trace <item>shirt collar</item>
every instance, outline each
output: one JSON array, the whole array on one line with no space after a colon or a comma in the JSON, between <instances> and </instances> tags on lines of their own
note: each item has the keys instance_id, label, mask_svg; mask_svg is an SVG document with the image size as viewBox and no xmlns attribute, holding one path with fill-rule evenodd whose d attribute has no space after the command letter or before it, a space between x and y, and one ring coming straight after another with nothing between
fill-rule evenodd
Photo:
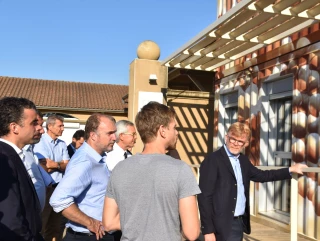
<instances>
[{"instance_id":1,"label":"shirt collar","mask_svg":"<svg viewBox=\"0 0 320 241\"><path fill-rule=\"evenodd\" d=\"M82 146L79 149L80 152L80 149L86 148L87 150L86 154L87 154L93 158L96 162L101 162L99 161L106 162L105 159L106 155L104 152L103 155L101 155L88 144L85 141Z\"/></svg>"},{"instance_id":2,"label":"shirt collar","mask_svg":"<svg viewBox=\"0 0 320 241\"><path fill-rule=\"evenodd\" d=\"M125 150L123 150L117 143L114 143L113 150L118 152L122 152L123 154L127 151Z\"/></svg>"},{"instance_id":3,"label":"shirt collar","mask_svg":"<svg viewBox=\"0 0 320 241\"><path fill-rule=\"evenodd\" d=\"M58 138L55 140L54 140L46 133L45 133L41 136L46 139L47 139L48 142L55 144L57 143L59 139Z\"/></svg>"},{"instance_id":4,"label":"shirt collar","mask_svg":"<svg viewBox=\"0 0 320 241\"><path fill-rule=\"evenodd\" d=\"M236 155L232 154L229 150L225 144L224 143L224 147L227 153L228 157L233 157L231 158L239 159L237 158L241 155L240 154Z\"/></svg>"},{"instance_id":5,"label":"shirt collar","mask_svg":"<svg viewBox=\"0 0 320 241\"><path fill-rule=\"evenodd\" d=\"M22 160L23 158L23 153L21 149L19 148L14 144L13 143L2 138L0 138L0 142L1 141L11 146L17 153L20 157Z\"/></svg>"},{"instance_id":6,"label":"shirt collar","mask_svg":"<svg viewBox=\"0 0 320 241\"><path fill-rule=\"evenodd\" d=\"M77 149L72 145L72 142L70 145L74 152L76 152Z\"/></svg>"}]
</instances>

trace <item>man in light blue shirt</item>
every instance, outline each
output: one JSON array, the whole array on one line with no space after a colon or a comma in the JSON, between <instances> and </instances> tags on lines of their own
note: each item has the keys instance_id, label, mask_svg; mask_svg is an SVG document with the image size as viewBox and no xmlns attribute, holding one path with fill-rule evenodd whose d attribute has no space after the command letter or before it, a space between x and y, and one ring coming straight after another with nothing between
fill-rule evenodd
<instances>
[{"instance_id":1,"label":"man in light blue shirt","mask_svg":"<svg viewBox=\"0 0 320 241\"><path fill-rule=\"evenodd\" d=\"M30 145L26 145L22 150L25 157L23 162L29 175L30 176L33 183L38 196L40 202L41 210L43 210L45 205L46 195L46 187L53 183L54 182L50 175L43 169L39 163L38 159L34 154L33 149L34 145ZM43 118L42 115L38 109L37 112L37 117L38 123L41 129L40 130L38 136L39 137L36 142L38 143L40 140L41 136L44 132L44 130L42 126L43 122Z\"/></svg>"},{"instance_id":2,"label":"man in light blue shirt","mask_svg":"<svg viewBox=\"0 0 320 241\"><path fill-rule=\"evenodd\" d=\"M50 200L50 202L55 212L61 212L70 221L66 224L67 232L64 241L79 240L94 240L99 239L112 241L114 240L112 235L105 233L101 221L105 194L109 178L109 172L105 160L105 152L111 151L115 142L116 138L115 134L116 130L115 121L113 117L101 114L93 114L87 121L85 128L85 138L86 142L81 146L73 156L67 167L64 177L55 190Z\"/></svg>"},{"instance_id":3,"label":"man in light blue shirt","mask_svg":"<svg viewBox=\"0 0 320 241\"><path fill-rule=\"evenodd\" d=\"M46 121L46 125L47 133L43 134L39 143L34 146L34 152L38 159L42 167L50 174L53 179L55 183L51 186L47 188L46 201L44 209L42 215L42 222L43 226L42 230L42 234L46 241L61 241L65 223L62 219L62 215L54 212L52 208L49 204L49 200L55 188L61 180L66 167L70 158L69 157L66 143L58 138L61 136L64 130L63 117L56 115L50 115Z\"/></svg>"}]
</instances>

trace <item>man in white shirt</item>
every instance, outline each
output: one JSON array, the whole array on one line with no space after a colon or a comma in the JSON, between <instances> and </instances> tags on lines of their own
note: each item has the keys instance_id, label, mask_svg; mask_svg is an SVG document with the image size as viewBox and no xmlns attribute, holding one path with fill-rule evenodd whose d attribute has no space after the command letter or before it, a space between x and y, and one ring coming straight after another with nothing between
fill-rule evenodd
<instances>
[{"instance_id":1,"label":"man in white shirt","mask_svg":"<svg viewBox=\"0 0 320 241\"><path fill-rule=\"evenodd\" d=\"M121 161L131 156L132 155L130 151L134 146L136 142L137 136L136 129L133 123L129 121L125 120L121 120L116 123L117 132L116 133L116 142L114 145L113 150L107 153L107 157L106 162L109 170L112 172L113 168Z\"/></svg>"}]
</instances>

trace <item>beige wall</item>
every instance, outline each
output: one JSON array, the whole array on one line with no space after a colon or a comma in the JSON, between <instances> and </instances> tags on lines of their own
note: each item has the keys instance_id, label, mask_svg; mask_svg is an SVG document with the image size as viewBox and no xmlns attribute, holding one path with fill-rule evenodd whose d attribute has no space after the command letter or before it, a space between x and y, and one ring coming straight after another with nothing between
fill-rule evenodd
<instances>
[{"instance_id":1,"label":"beige wall","mask_svg":"<svg viewBox=\"0 0 320 241\"><path fill-rule=\"evenodd\" d=\"M84 112L79 111L75 111L59 110L53 109L55 110L49 109L43 109L40 107L37 108L42 112L40 113L44 114L49 112L58 113L62 113L70 115L78 119L78 123L83 124L85 124L87 120L91 114L96 113L94 112L90 112L82 111ZM125 112L119 113L115 113L109 112L111 113L103 113L112 116L117 120L115 121L124 120L122 119L127 120L127 113ZM69 122L69 120L64 120L67 122Z\"/></svg>"},{"instance_id":2,"label":"beige wall","mask_svg":"<svg viewBox=\"0 0 320 241\"><path fill-rule=\"evenodd\" d=\"M128 100L128 120L135 122L135 117L138 111L138 107L139 93L140 91L151 92L161 92L161 90L167 88L168 78L167 67L161 66L161 62L155 60L139 59L135 59L130 65L129 95ZM143 145L140 138L138 137L136 144L133 150L133 153L141 152L143 149ZM150 74L154 74L157 76L157 80L155 84L149 83ZM163 103L165 103L165 99L163 97Z\"/></svg>"}]
</instances>

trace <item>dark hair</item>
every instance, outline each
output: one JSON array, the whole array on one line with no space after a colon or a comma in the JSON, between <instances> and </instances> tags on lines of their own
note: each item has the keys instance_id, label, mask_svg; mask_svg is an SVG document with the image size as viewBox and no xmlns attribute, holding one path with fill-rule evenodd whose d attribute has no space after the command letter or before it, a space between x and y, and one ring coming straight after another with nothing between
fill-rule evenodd
<instances>
[{"instance_id":1,"label":"dark hair","mask_svg":"<svg viewBox=\"0 0 320 241\"><path fill-rule=\"evenodd\" d=\"M0 100L0 136L4 136L8 134L10 131L9 127L10 123L16 123L22 126L23 125L24 115L24 109L32 109L36 110L36 108L35 104L31 101L27 99L23 98L11 97L5 97L1 99Z\"/></svg>"},{"instance_id":2,"label":"dark hair","mask_svg":"<svg viewBox=\"0 0 320 241\"><path fill-rule=\"evenodd\" d=\"M88 119L85 126L85 132L84 139L87 140L88 140L91 132L96 132L100 124L100 121L101 117L105 117L109 119L110 120L115 123L116 122L114 118L111 116L99 113L94 113L96 114L92 114Z\"/></svg>"},{"instance_id":3,"label":"dark hair","mask_svg":"<svg viewBox=\"0 0 320 241\"><path fill-rule=\"evenodd\" d=\"M83 136L83 139L85 135L85 131L83 130L78 130L74 133L73 138L75 138L76 140L80 140Z\"/></svg>"},{"instance_id":4,"label":"dark hair","mask_svg":"<svg viewBox=\"0 0 320 241\"><path fill-rule=\"evenodd\" d=\"M41 118L43 118L43 114L37 109L36 111L37 115Z\"/></svg>"},{"instance_id":5,"label":"dark hair","mask_svg":"<svg viewBox=\"0 0 320 241\"><path fill-rule=\"evenodd\" d=\"M140 136L143 143L148 143L155 139L158 131L161 125L168 127L169 123L174 119L176 115L174 110L165 105L152 101L147 104L140 110L136 116L135 121L136 126Z\"/></svg>"}]
</instances>

